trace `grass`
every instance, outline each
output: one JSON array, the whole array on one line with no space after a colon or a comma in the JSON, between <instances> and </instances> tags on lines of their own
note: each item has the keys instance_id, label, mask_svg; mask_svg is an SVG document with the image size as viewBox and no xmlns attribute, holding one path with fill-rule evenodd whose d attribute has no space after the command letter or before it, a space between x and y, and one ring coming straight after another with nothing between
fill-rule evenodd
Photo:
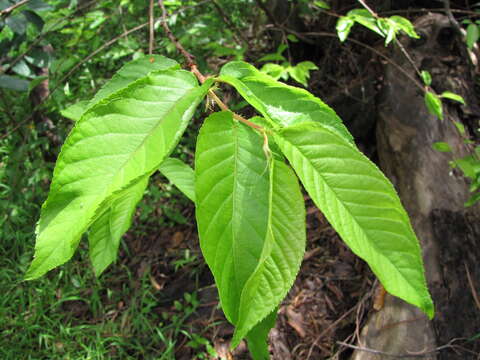
<instances>
[{"instance_id":1,"label":"grass","mask_svg":"<svg viewBox=\"0 0 480 360\"><path fill-rule=\"evenodd\" d=\"M136 268L127 266L127 261L118 262L109 268L99 279L95 278L88 259L88 251L85 240L72 260L38 280L27 282L22 280L33 254L34 229L41 202L46 196L49 171L37 170L27 163L29 176L22 175L14 186L6 186L2 196L0 224L0 341L0 359L175 359L175 352L179 346L189 347L194 358L203 359L214 350L208 341L199 334L192 335L191 319L200 305L196 292L186 293L176 301L158 303L162 294L151 285L149 268L139 274ZM133 236L143 237L158 231L159 223L157 216L165 214L160 226L172 226L184 220L181 210L186 202L170 185L162 183L162 179L154 178L141 208L139 219L145 219L132 230ZM200 260L187 249L183 249L171 263L172 274L188 265L195 270ZM128 252L128 247L123 244L123 253ZM8 174L3 178L4 184L8 178Z\"/></svg>"},{"instance_id":2,"label":"grass","mask_svg":"<svg viewBox=\"0 0 480 360\"><path fill-rule=\"evenodd\" d=\"M43 278L33 282L22 282L21 279L30 258L30 253L22 251L21 246L11 246L7 250L3 243L2 251L0 281L0 316L1 320L0 353L1 359L143 359L174 359L174 351L180 334L190 334L188 319L196 310L199 304L193 292L174 304L174 309L160 313L157 311L157 300L150 283L148 270L141 278L136 278L127 267L116 267L100 280L95 279L91 270L85 266L88 260L86 252L83 248L74 260ZM12 257L12 252L21 253L19 258Z\"/></svg>"}]
</instances>

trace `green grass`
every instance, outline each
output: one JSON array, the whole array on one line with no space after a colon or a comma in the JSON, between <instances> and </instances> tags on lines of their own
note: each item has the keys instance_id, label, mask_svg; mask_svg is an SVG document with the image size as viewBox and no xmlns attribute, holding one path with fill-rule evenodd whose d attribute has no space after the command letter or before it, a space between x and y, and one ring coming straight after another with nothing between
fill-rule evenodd
<instances>
[{"instance_id":1,"label":"green grass","mask_svg":"<svg viewBox=\"0 0 480 360\"><path fill-rule=\"evenodd\" d=\"M190 322L199 305L195 291L191 294L187 293L174 302L163 301L161 291L156 291L151 284L148 268L139 275L137 269L122 265L128 261L116 262L99 279L95 278L89 262L86 241L82 241L79 250L71 261L37 280L28 282L22 280L33 254L35 223L38 217L41 203L46 196L51 169L26 161L16 166L5 167L9 159L5 157L0 160L0 171L3 163L3 176L0 180L5 186L1 189L0 217L0 359L175 359L175 351L180 346L189 347L194 358L205 359L208 351L213 351L209 342L199 334L194 335ZM142 204L136 228L132 229L131 236L140 238L159 231L159 226L172 227L185 219L182 213L187 200L179 196L178 191L155 176ZM197 282L195 272L201 260L187 249L182 249L169 265L173 274L186 265L192 269L192 281ZM123 251L128 258L128 246L123 245Z\"/></svg>"},{"instance_id":2,"label":"green grass","mask_svg":"<svg viewBox=\"0 0 480 360\"><path fill-rule=\"evenodd\" d=\"M117 267L100 280L95 279L91 270L86 266L88 262L85 249L69 263L39 280L30 282L22 282L21 279L30 259L30 252L25 252L22 246L11 246L7 249L2 243L2 251L0 281L0 290L2 294L0 298L0 359L7 359L143 359L174 359L174 348L181 332L190 333L187 321L190 315L194 313L199 304L194 295L185 296L183 300L175 302L175 310L161 313L156 311L157 301L150 283L148 271L139 279L135 279L128 268ZM16 258L12 253L21 255Z\"/></svg>"}]
</instances>

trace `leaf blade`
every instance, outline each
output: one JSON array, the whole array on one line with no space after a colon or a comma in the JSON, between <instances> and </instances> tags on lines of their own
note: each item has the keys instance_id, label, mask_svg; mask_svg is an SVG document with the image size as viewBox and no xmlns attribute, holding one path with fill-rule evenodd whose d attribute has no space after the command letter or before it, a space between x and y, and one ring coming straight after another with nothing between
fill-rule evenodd
<instances>
[{"instance_id":1,"label":"leaf blade","mask_svg":"<svg viewBox=\"0 0 480 360\"><path fill-rule=\"evenodd\" d=\"M88 110L77 123L65 142L56 165L48 199L43 206L37 229L35 256L26 275L26 279L34 279L71 258L82 235L95 219L97 212L106 199L124 188L137 179L156 170L176 144L188 124L198 103L202 100L212 81L208 81L200 87L190 72L166 70L153 73L134 83Z\"/></svg>"},{"instance_id":2,"label":"leaf blade","mask_svg":"<svg viewBox=\"0 0 480 360\"><path fill-rule=\"evenodd\" d=\"M393 187L380 170L353 146L320 124L310 123L284 129L275 135L275 140L295 170L311 197L353 252L368 263L388 292L422 309L429 317L433 317L433 304L427 290L419 244L412 229L407 215Z\"/></svg>"},{"instance_id":3,"label":"leaf blade","mask_svg":"<svg viewBox=\"0 0 480 360\"><path fill-rule=\"evenodd\" d=\"M298 180L291 168L281 161L273 160L271 167L271 176L269 230L261 258L255 271L248 280L241 294L239 318L232 343L234 347L241 341L260 320L268 316L276 307L286 295L293 284L303 259L306 241L306 216L303 198Z\"/></svg>"},{"instance_id":4,"label":"leaf blade","mask_svg":"<svg viewBox=\"0 0 480 360\"><path fill-rule=\"evenodd\" d=\"M107 202L110 203L105 206L105 210L93 223L88 234L89 246L89 254L95 273L97 277L112 263L116 260L120 240L123 235L130 227L137 203L141 200L148 184L149 177L146 176L141 179L120 192Z\"/></svg>"},{"instance_id":5,"label":"leaf blade","mask_svg":"<svg viewBox=\"0 0 480 360\"><path fill-rule=\"evenodd\" d=\"M353 142L353 138L344 125L341 120L331 108L306 90L287 85L276 81L267 76L248 63L237 61L226 64L221 70L219 80L227 83L231 85L254 107L275 127L289 126L295 124L305 122L320 122L326 126L330 127L340 135L351 142Z\"/></svg>"},{"instance_id":6,"label":"leaf blade","mask_svg":"<svg viewBox=\"0 0 480 360\"><path fill-rule=\"evenodd\" d=\"M263 140L256 132L233 120L231 113L222 112L213 114L203 124L198 137L195 164L196 215L201 249L206 261L214 276L219 292L221 304L227 319L233 324L237 323L241 291L256 267L262 252L267 230L269 185L267 160L262 149Z\"/></svg>"},{"instance_id":7,"label":"leaf blade","mask_svg":"<svg viewBox=\"0 0 480 360\"><path fill-rule=\"evenodd\" d=\"M186 196L192 201L195 202L195 177L194 170L189 166L180 160L175 158L168 158L159 166L159 171Z\"/></svg>"}]
</instances>

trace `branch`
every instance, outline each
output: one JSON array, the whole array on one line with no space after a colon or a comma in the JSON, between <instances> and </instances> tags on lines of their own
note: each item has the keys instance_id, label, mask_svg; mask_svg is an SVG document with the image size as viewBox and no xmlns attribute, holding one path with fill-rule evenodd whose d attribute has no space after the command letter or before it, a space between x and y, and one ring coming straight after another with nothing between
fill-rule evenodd
<instances>
[{"instance_id":1,"label":"branch","mask_svg":"<svg viewBox=\"0 0 480 360\"><path fill-rule=\"evenodd\" d=\"M31 0L23 0L1 11L0 12L0 17L8 15L10 13L16 9L22 6L30 1Z\"/></svg>"},{"instance_id":2,"label":"branch","mask_svg":"<svg viewBox=\"0 0 480 360\"><path fill-rule=\"evenodd\" d=\"M394 40L395 42L399 47L401 51L408 61L412 66L417 74L417 75L421 77L421 73L420 70L415 63L406 50L401 42L395 37ZM380 19L380 17L362 0L357 0L376 20Z\"/></svg>"},{"instance_id":3,"label":"branch","mask_svg":"<svg viewBox=\"0 0 480 360\"><path fill-rule=\"evenodd\" d=\"M170 41L174 44L176 48L181 54L185 59L187 63L187 66L193 70L192 67L196 67L195 57L191 54L185 50L185 49L175 37L171 31L168 25L167 20L167 11L164 4L163 0L158 0L159 5L162 11L162 26L166 34ZM202 80L199 78L200 81L203 82Z\"/></svg>"},{"instance_id":4,"label":"branch","mask_svg":"<svg viewBox=\"0 0 480 360\"><path fill-rule=\"evenodd\" d=\"M185 59L190 70L197 78L201 84L205 82L206 78L199 70L195 61L195 57L187 51L185 49L175 37L168 26L167 19L168 14L164 4L163 0L158 0L159 5L162 10L162 25L167 36L181 54ZM226 104L218 97L212 89L208 90L208 94L222 110L231 112L234 118L239 121L263 133L265 132L264 128L246 119L230 110Z\"/></svg>"},{"instance_id":5,"label":"branch","mask_svg":"<svg viewBox=\"0 0 480 360\"><path fill-rule=\"evenodd\" d=\"M428 356L431 354L450 348L458 348L458 346L452 345L455 341L462 340L458 338L454 338L448 343L430 350L426 350L418 352L408 352L408 350L406 354L396 354L385 352L379 350L363 347L361 347L346 343L341 341L337 341L337 344L356 350L361 351L368 352L374 354L382 355L395 358L423 358ZM463 349L469 351L467 349Z\"/></svg>"},{"instance_id":6,"label":"branch","mask_svg":"<svg viewBox=\"0 0 480 360\"><path fill-rule=\"evenodd\" d=\"M454 28L458 35L460 35L462 38L463 36L462 31L460 26L457 21L454 17L450 6L450 1L448 0L443 0L445 12L451 24Z\"/></svg>"},{"instance_id":7,"label":"branch","mask_svg":"<svg viewBox=\"0 0 480 360\"><path fill-rule=\"evenodd\" d=\"M149 9L149 49L148 51L149 55L153 55L154 41L154 0L150 0Z\"/></svg>"},{"instance_id":8,"label":"branch","mask_svg":"<svg viewBox=\"0 0 480 360\"><path fill-rule=\"evenodd\" d=\"M91 54L78 63L64 76L59 80L57 85L50 93L48 97L47 97L32 110L32 114L27 117L18 123L14 128L0 136L0 140L7 138L11 134L16 131L22 126L32 119L34 112L38 110L43 103L49 99L62 83L85 63L91 59L100 52L122 38L147 26L148 22L137 26L115 37L100 47ZM35 44L41 41L41 40L46 33L39 35L32 45L23 53L17 57L14 61L4 72L8 71L12 66L28 53ZM212 0L203 0L193 5L184 7L178 10L176 14L187 9L195 7ZM96 2L96 0L91 1L75 11L76 12ZM61 19L53 25L55 26L66 18L72 16L73 14ZM0 68L0 74L2 74L2 70Z\"/></svg>"}]
</instances>

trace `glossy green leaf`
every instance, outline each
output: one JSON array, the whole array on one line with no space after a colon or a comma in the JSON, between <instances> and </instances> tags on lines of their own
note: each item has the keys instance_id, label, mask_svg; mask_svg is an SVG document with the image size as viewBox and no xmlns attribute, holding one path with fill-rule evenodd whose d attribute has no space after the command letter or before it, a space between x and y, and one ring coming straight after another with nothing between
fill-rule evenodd
<instances>
[{"instance_id":1,"label":"glossy green leaf","mask_svg":"<svg viewBox=\"0 0 480 360\"><path fill-rule=\"evenodd\" d=\"M454 160L454 164L460 168L466 177L467 177L473 180L477 177L477 175L480 171L479 167L480 163L473 156L469 155L462 158L456 159Z\"/></svg>"},{"instance_id":2,"label":"glossy green leaf","mask_svg":"<svg viewBox=\"0 0 480 360\"><path fill-rule=\"evenodd\" d=\"M185 195L191 200L195 203L195 177L194 170L189 166L180 160L175 158L168 158L159 166L159 171L173 184Z\"/></svg>"},{"instance_id":3,"label":"glossy green leaf","mask_svg":"<svg viewBox=\"0 0 480 360\"><path fill-rule=\"evenodd\" d=\"M459 95L449 91L445 91L439 97L449 99L460 103L463 105L467 105L466 104L462 96Z\"/></svg>"},{"instance_id":4,"label":"glossy green leaf","mask_svg":"<svg viewBox=\"0 0 480 360\"><path fill-rule=\"evenodd\" d=\"M140 179L108 200L106 204L102 207L103 211L91 226L88 236L90 257L96 276L98 276L112 263L116 260L120 240L123 235L130 227L137 203L141 200L148 184L149 177L145 176Z\"/></svg>"},{"instance_id":5,"label":"glossy green leaf","mask_svg":"<svg viewBox=\"0 0 480 360\"><path fill-rule=\"evenodd\" d=\"M243 289L240 304L239 318L231 346L236 346L240 341L252 328L258 320L268 315L280 302L284 298L291 287L299 270L305 249L306 236L305 229L305 210L303 198L297 178L291 168L281 161L275 160L271 166L270 213L269 226L266 240L259 264Z\"/></svg>"},{"instance_id":6,"label":"glossy green leaf","mask_svg":"<svg viewBox=\"0 0 480 360\"><path fill-rule=\"evenodd\" d=\"M132 61L127 63L106 83L103 86L91 100L82 100L61 111L62 115L74 121L78 121L86 110L112 94L128 86L128 85L154 71L159 70L173 70L179 68L179 64L174 60L158 55L150 55Z\"/></svg>"},{"instance_id":7,"label":"glossy green leaf","mask_svg":"<svg viewBox=\"0 0 480 360\"><path fill-rule=\"evenodd\" d=\"M388 292L420 308L431 318L434 312L433 304L427 290L419 244L410 224L409 219L393 187L378 168L351 144L329 129L317 123L297 125L280 130L275 136L276 142L286 156L313 200L354 253L366 261Z\"/></svg>"},{"instance_id":8,"label":"glossy green leaf","mask_svg":"<svg viewBox=\"0 0 480 360\"><path fill-rule=\"evenodd\" d=\"M202 253L215 278L223 310L228 320L233 324L238 323L241 293L247 281L257 267L262 253L267 233L269 214L269 172L268 161L262 149L263 141L261 136L246 126L233 121L231 113L221 112L212 114L205 122L200 131L198 138L195 159L195 169L196 215Z\"/></svg>"},{"instance_id":9,"label":"glossy green leaf","mask_svg":"<svg viewBox=\"0 0 480 360\"><path fill-rule=\"evenodd\" d=\"M268 343L267 343L269 331L274 327L276 321L277 315L277 307L267 317L260 322L248 333L246 337L248 345L249 352L251 353L253 360L268 360L270 356L268 349Z\"/></svg>"},{"instance_id":10,"label":"glossy green leaf","mask_svg":"<svg viewBox=\"0 0 480 360\"><path fill-rule=\"evenodd\" d=\"M472 23L468 25L467 30L466 42L469 49L472 49L474 45L478 40L480 36L480 33L478 25Z\"/></svg>"},{"instance_id":11,"label":"glossy green leaf","mask_svg":"<svg viewBox=\"0 0 480 360\"><path fill-rule=\"evenodd\" d=\"M360 24L381 36L385 37L384 33L378 26L377 20L368 10L364 9L353 9L347 13L347 17Z\"/></svg>"},{"instance_id":12,"label":"glossy green leaf","mask_svg":"<svg viewBox=\"0 0 480 360\"><path fill-rule=\"evenodd\" d=\"M436 142L432 144L432 148L440 152L451 152L452 150L449 144L444 142Z\"/></svg>"},{"instance_id":13,"label":"glossy green leaf","mask_svg":"<svg viewBox=\"0 0 480 360\"><path fill-rule=\"evenodd\" d=\"M230 62L221 69L219 80L227 83L231 85L254 107L269 121L272 127L280 127L305 122L319 122L330 128L349 141L353 143L353 139L341 120L331 108L306 90L291 86L275 81L252 66L244 62Z\"/></svg>"},{"instance_id":14,"label":"glossy green leaf","mask_svg":"<svg viewBox=\"0 0 480 360\"><path fill-rule=\"evenodd\" d=\"M201 129L197 145L195 170L196 174L197 221L202 251L207 262L214 275L223 309L228 320L236 326L232 347L236 346L258 323L272 312L290 289L298 272L305 248L305 209L298 181L292 170L280 160L268 160L263 150L263 138L250 128L232 120L232 115L224 112L210 116Z\"/></svg>"},{"instance_id":15,"label":"glossy green leaf","mask_svg":"<svg viewBox=\"0 0 480 360\"><path fill-rule=\"evenodd\" d=\"M330 5L327 2L323 1L314 1L314 5L318 7L324 9L328 9L326 10L330 9Z\"/></svg>"},{"instance_id":16,"label":"glossy green leaf","mask_svg":"<svg viewBox=\"0 0 480 360\"><path fill-rule=\"evenodd\" d=\"M430 86L432 82L432 78L430 73L428 71L424 70L421 71L421 76L423 81L425 85Z\"/></svg>"},{"instance_id":17,"label":"glossy green leaf","mask_svg":"<svg viewBox=\"0 0 480 360\"><path fill-rule=\"evenodd\" d=\"M97 104L98 102L119 90L127 86L134 81L145 76L149 73L156 70L172 70L179 69L180 65L175 61L160 55L150 55L132 61L124 65L96 94L90 102L90 106Z\"/></svg>"},{"instance_id":18,"label":"glossy green leaf","mask_svg":"<svg viewBox=\"0 0 480 360\"><path fill-rule=\"evenodd\" d=\"M178 142L190 120L198 103L202 100L213 81L209 80L200 88L192 73L180 70L153 72L124 89L113 94L88 110L77 123L65 142L57 162L48 198L42 208L41 215L37 228L35 257L26 276L27 280L36 278L70 259L74 252L82 235L102 211L101 206L112 196L143 176L148 175L157 169Z\"/></svg>"},{"instance_id":19,"label":"glossy green leaf","mask_svg":"<svg viewBox=\"0 0 480 360\"><path fill-rule=\"evenodd\" d=\"M394 24L397 28L401 30L409 36L409 37L414 38L420 38L420 36L416 33L414 25L407 19L401 16L394 15L394 16L389 17L388 20Z\"/></svg>"},{"instance_id":20,"label":"glossy green leaf","mask_svg":"<svg viewBox=\"0 0 480 360\"><path fill-rule=\"evenodd\" d=\"M73 121L78 121L84 113L88 107L91 101L87 100L82 100L60 111L61 115Z\"/></svg>"},{"instance_id":21,"label":"glossy green leaf","mask_svg":"<svg viewBox=\"0 0 480 360\"><path fill-rule=\"evenodd\" d=\"M424 98L427 109L429 113L437 117L441 120L443 120L443 113L442 102L440 98L434 93L429 91L427 91Z\"/></svg>"},{"instance_id":22,"label":"glossy green leaf","mask_svg":"<svg viewBox=\"0 0 480 360\"><path fill-rule=\"evenodd\" d=\"M341 42L344 42L347 38L349 34L351 29L355 23L355 21L351 18L347 16L344 16L340 17L336 24L336 28L337 34Z\"/></svg>"},{"instance_id":23,"label":"glossy green leaf","mask_svg":"<svg viewBox=\"0 0 480 360\"><path fill-rule=\"evenodd\" d=\"M264 65L263 65L260 71L272 77L273 79L278 80L286 70L282 65L275 64L273 63L268 63Z\"/></svg>"},{"instance_id":24,"label":"glossy green leaf","mask_svg":"<svg viewBox=\"0 0 480 360\"><path fill-rule=\"evenodd\" d=\"M308 86L308 80L310 77L310 71L313 70L318 70L318 67L313 63L309 61L304 61L299 63L295 66L289 67L288 71L292 78L306 87Z\"/></svg>"},{"instance_id":25,"label":"glossy green leaf","mask_svg":"<svg viewBox=\"0 0 480 360\"><path fill-rule=\"evenodd\" d=\"M458 121L454 121L454 124L457 129L461 135L465 135L466 131L465 133L465 127L462 123Z\"/></svg>"}]
</instances>

